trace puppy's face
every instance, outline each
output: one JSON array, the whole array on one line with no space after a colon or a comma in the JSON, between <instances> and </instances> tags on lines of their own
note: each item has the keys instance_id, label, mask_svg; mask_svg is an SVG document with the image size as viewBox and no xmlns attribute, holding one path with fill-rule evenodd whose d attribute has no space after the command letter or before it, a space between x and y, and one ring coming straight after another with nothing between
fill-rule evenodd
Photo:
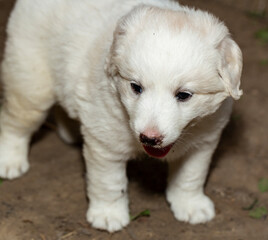
<instances>
[{"instance_id":1,"label":"puppy's face","mask_svg":"<svg viewBox=\"0 0 268 240\"><path fill-rule=\"evenodd\" d=\"M115 34L115 39L112 49L109 70L114 79L122 101L129 115L131 128L136 136L141 142L148 153L155 157L164 157L186 127L196 120L216 111L224 99L231 95L238 99L241 94L239 87L239 82L241 71L241 52L235 43L229 38L226 28L210 15L199 16L204 18L209 16L216 26L216 30L206 29L206 25L196 27L194 21L184 12L176 12L147 7L140 7L122 20ZM211 39L217 30L219 35Z\"/></svg>"}]
</instances>

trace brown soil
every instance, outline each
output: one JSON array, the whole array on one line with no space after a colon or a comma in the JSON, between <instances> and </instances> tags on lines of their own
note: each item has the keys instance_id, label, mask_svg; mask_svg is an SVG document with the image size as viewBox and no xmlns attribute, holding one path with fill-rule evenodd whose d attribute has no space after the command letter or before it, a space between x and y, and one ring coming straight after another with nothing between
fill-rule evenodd
<instances>
[{"instance_id":1,"label":"brown soil","mask_svg":"<svg viewBox=\"0 0 268 240\"><path fill-rule=\"evenodd\" d=\"M268 26L268 19L257 20L248 16L242 11L238 9L214 0L184 0L180 2L210 11L226 22L244 54L244 67L242 79L243 96L235 105L231 122L225 131L221 142L215 155L205 192L214 200L218 214L214 220L206 224L192 226L175 220L165 199L164 192L165 186L166 168L165 164L146 159L142 162L131 162L128 167L130 204L130 210L134 214L149 208L151 217L143 217L133 222L126 228L120 232L111 234L93 229L86 221L85 216L88 202L86 196L84 174L85 170L81 154L81 147L66 145L57 137L54 131L44 127L38 133L33 141L30 156L31 169L26 175L17 180L3 182L0 186L0 240L97 240L103 239L126 240L143 240L147 239L162 240L169 240L180 239L187 240L204 239L264 240L268 239L268 220L264 217L260 219L249 218L249 212L242 209L252 203L255 199L259 199L259 206L264 206L268 208L268 193L260 193L257 186L260 178L268 176L268 131L267 127L268 119L268 66L260 63L264 59L268 60L268 44L260 43L255 37L255 32ZM4 31L7 18L13 4L13 0L0 0L0 53L2 53L4 40Z\"/></svg>"}]
</instances>

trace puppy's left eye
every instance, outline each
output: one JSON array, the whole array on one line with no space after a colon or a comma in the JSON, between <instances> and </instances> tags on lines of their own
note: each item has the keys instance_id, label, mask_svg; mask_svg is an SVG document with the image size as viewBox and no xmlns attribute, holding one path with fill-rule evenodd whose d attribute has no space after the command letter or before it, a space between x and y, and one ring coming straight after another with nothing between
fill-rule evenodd
<instances>
[{"instance_id":1,"label":"puppy's left eye","mask_svg":"<svg viewBox=\"0 0 268 240\"><path fill-rule=\"evenodd\" d=\"M178 92L175 97L176 97L178 101L183 102L184 102L188 100L192 97L193 94L189 92L185 91L180 91L182 92Z\"/></svg>"},{"instance_id":2,"label":"puppy's left eye","mask_svg":"<svg viewBox=\"0 0 268 240\"><path fill-rule=\"evenodd\" d=\"M143 91L142 87L141 86L137 84L132 82L131 85L131 87L134 93L138 95L142 93Z\"/></svg>"}]
</instances>

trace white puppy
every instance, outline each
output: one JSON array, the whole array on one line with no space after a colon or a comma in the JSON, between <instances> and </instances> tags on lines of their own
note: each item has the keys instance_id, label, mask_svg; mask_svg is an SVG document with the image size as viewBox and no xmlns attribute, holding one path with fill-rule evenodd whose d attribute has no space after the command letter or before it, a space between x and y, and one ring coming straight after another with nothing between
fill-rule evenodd
<instances>
[{"instance_id":1,"label":"white puppy","mask_svg":"<svg viewBox=\"0 0 268 240\"><path fill-rule=\"evenodd\" d=\"M18 0L9 20L8 29L8 36L2 68L2 76L5 97L1 112L0 159L0 177L12 179L20 176L28 170L29 166L27 159L29 141L31 136L44 120L50 107L56 102L63 106L70 117L79 119L84 140L83 151L87 169L89 206L87 217L92 226L112 232L121 229L129 223L126 169L127 160L144 152L153 157L166 159L170 164L169 184L167 190L167 197L176 218L193 224L207 222L215 216L213 203L202 191L212 155L218 143L222 130L228 121L232 105L232 98L238 99L243 92L239 89L242 64L241 51L230 35L223 23L209 13L188 8L167 0L48 0L44 1L28 0Z\"/></svg>"}]
</instances>

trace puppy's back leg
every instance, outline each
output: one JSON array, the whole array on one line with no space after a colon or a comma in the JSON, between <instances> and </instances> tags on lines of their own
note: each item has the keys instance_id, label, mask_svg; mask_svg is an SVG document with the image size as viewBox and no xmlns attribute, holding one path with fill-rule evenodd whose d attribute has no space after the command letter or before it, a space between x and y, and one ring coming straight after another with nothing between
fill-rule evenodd
<instances>
[{"instance_id":1,"label":"puppy's back leg","mask_svg":"<svg viewBox=\"0 0 268 240\"><path fill-rule=\"evenodd\" d=\"M69 118L66 112L59 106L55 106L53 110L54 116L56 121L57 131L57 132L59 136L65 143L69 144L80 143L82 142L82 138L80 132L80 126L79 122L73 119Z\"/></svg>"},{"instance_id":2,"label":"puppy's back leg","mask_svg":"<svg viewBox=\"0 0 268 240\"><path fill-rule=\"evenodd\" d=\"M4 89L4 100L1 108L0 121L0 177L5 178L12 179L20 176L28 170L29 164L27 159L28 151L28 146L31 136L35 130L37 130L45 118L48 110L54 102L54 95L52 89L52 82L47 71L39 58L34 56L33 52L22 51L14 46L16 45L14 44L7 45L5 57L2 66L2 78Z\"/></svg>"}]
</instances>

